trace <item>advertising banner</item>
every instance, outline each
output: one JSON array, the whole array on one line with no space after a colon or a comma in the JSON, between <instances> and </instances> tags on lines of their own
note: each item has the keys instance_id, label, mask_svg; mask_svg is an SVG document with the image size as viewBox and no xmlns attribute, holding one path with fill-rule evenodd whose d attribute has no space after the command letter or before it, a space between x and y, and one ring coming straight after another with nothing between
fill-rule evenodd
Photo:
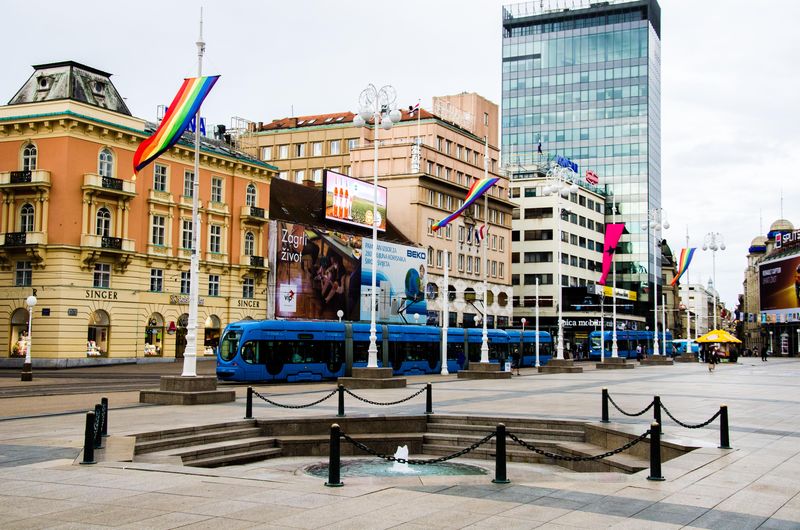
<instances>
[{"instance_id":1,"label":"advertising banner","mask_svg":"<svg viewBox=\"0 0 800 530\"><path fill-rule=\"evenodd\" d=\"M329 170L324 171L324 209L326 219L371 228L373 227L373 185L369 183ZM383 232L386 228L387 198L387 189L378 185L377 196L377 229Z\"/></svg>"},{"instance_id":2,"label":"advertising banner","mask_svg":"<svg viewBox=\"0 0 800 530\"><path fill-rule=\"evenodd\" d=\"M359 312L361 265L361 237L307 227L302 225L277 221L277 251L275 267L275 317L285 318L334 320L338 318L337 311L342 310L344 320L358 320Z\"/></svg>"},{"instance_id":3,"label":"advertising banner","mask_svg":"<svg viewBox=\"0 0 800 530\"><path fill-rule=\"evenodd\" d=\"M773 322L794 322L800 320L800 269L800 254L795 254L782 259L761 264L759 268L760 300L760 306L762 314L762 321Z\"/></svg>"},{"instance_id":4,"label":"advertising banner","mask_svg":"<svg viewBox=\"0 0 800 530\"><path fill-rule=\"evenodd\" d=\"M427 321L427 307L424 294L426 283L426 267L427 253L425 249L386 242L378 241L376 287L377 310L376 321L388 323L404 323L403 315L406 315L406 321L414 323L413 314L420 314L420 323ZM369 321L371 317L372 269L372 239L363 238L363 252L361 272L361 291L362 295L361 312L361 320Z\"/></svg>"}]
</instances>

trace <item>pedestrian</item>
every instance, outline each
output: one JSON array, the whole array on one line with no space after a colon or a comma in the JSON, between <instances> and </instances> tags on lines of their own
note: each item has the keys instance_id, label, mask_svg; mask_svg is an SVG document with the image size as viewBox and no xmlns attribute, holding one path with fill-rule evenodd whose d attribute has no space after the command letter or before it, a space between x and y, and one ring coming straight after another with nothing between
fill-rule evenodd
<instances>
[{"instance_id":1,"label":"pedestrian","mask_svg":"<svg viewBox=\"0 0 800 530\"><path fill-rule=\"evenodd\" d=\"M768 355L768 351L766 345L763 345L761 348L761 358L762 362L764 361L768 361L767 357Z\"/></svg>"},{"instance_id":2,"label":"pedestrian","mask_svg":"<svg viewBox=\"0 0 800 530\"><path fill-rule=\"evenodd\" d=\"M637 344L636 351L636 355L637 361L641 361L642 359L642 348L640 344Z\"/></svg>"},{"instance_id":3,"label":"pedestrian","mask_svg":"<svg viewBox=\"0 0 800 530\"><path fill-rule=\"evenodd\" d=\"M714 352L713 350L708 350L705 355L709 372L713 372L715 368L715 362L716 364Z\"/></svg>"},{"instance_id":4,"label":"pedestrian","mask_svg":"<svg viewBox=\"0 0 800 530\"><path fill-rule=\"evenodd\" d=\"M512 368L515 368L516 372L516 375L521 375L520 373L521 357L520 353L519 348L515 347L512 356Z\"/></svg>"}]
</instances>

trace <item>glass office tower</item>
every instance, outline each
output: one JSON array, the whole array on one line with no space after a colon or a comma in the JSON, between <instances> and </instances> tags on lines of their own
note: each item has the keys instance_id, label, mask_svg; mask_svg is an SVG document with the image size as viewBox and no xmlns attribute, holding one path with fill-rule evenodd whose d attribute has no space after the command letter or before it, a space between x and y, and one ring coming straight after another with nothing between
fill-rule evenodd
<instances>
[{"instance_id":1,"label":"glass office tower","mask_svg":"<svg viewBox=\"0 0 800 530\"><path fill-rule=\"evenodd\" d=\"M524 176L527 168L540 169L559 154L578 163L580 176L591 169L600 177L600 186L607 188L606 222L611 222L612 203L617 205L617 222L625 222L628 233L623 236L617 262L617 287L638 292L637 312L652 320L652 299L649 294L653 279L652 271L653 235L647 227L648 210L661 207L660 138L660 6L655 0L590 2L579 0L539 0L503 7L502 142L503 165L513 174ZM660 245L657 252L656 278L660 280Z\"/></svg>"}]
</instances>

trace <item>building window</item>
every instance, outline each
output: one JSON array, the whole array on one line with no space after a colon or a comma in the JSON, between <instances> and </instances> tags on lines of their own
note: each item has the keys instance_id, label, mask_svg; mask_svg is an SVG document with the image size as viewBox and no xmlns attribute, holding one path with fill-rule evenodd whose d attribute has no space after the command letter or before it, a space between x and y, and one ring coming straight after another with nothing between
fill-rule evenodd
<instances>
[{"instance_id":1,"label":"building window","mask_svg":"<svg viewBox=\"0 0 800 530\"><path fill-rule=\"evenodd\" d=\"M15 286L30 286L32 283L32 261L18 261L16 265Z\"/></svg>"},{"instance_id":2,"label":"building window","mask_svg":"<svg viewBox=\"0 0 800 530\"><path fill-rule=\"evenodd\" d=\"M499 262L499 276L500 278L504 278L504 265L506 265L502 262Z\"/></svg>"},{"instance_id":3,"label":"building window","mask_svg":"<svg viewBox=\"0 0 800 530\"><path fill-rule=\"evenodd\" d=\"M436 253L436 265L439 269L443 267L442 262L443 264L443 251L441 250L437 250Z\"/></svg>"},{"instance_id":4,"label":"building window","mask_svg":"<svg viewBox=\"0 0 800 530\"><path fill-rule=\"evenodd\" d=\"M98 174L102 177L113 177L113 154L109 148L103 148L100 152L98 160Z\"/></svg>"},{"instance_id":5,"label":"building window","mask_svg":"<svg viewBox=\"0 0 800 530\"><path fill-rule=\"evenodd\" d=\"M272 159L272 146L266 146L261 148L261 159L265 161L268 161Z\"/></svg>"},{"instance_id":6,"label":"building window","mask_svg":"<svg viewBox=\"0 0 800 530\"><path fill-rule=\"evenodd\" d=\"M452 228L450 224L449 224L445 226L445 237L447 240L451 240L452 238L452 233L451 228Z\"/></svg>"},{"instance_id":7,"label":"building window","mask_svg":"<svg viewBox=\"0 0 800 530\"><path fill-rule=\"evenodd\" d=\"M109 237L111 234L111 213L107 208L103 207L98 210L96 216L96 235L100 236Z\"/></svg>"},{"instance_id":8,"label":"building window","mask_svg":"<svg viewBox=\"0 0 800 530\"><path fill-rule=\"evenodd\" d=\"M153 190L161 192L166 192L167 188L167 166L159 164L154 164L154 171Z\"/></svg>"},{"instance_id":9,"label":"building window","mask_svg":"<svg viewBox=\"0 0 800 530\"><path fill-rule=\"evenodd\" d=\"M312 145L312 156L322 156L323 154L323 143L321 142L313 142Z\"/></svg>"},{"instance_id":10,"label":"building window","mask_svg":"<svg viewBox=\"0 0 800 530\"><path fill-rule=\"evenodd\" d=\"M246 299L250 299L254 298L255 284L253 277L246 277L243 279L242 294L242 298Z\"/></svg>"},{"instance_id":11,"label":"building window","mask_svg":"<svg viewBox=\"0 0 800 530\"><path fill-rule=\"evenodd\" d=\"M255 248L255 238L252 232L248 231L245 235L244 242L244 255L249 256L253 256Z\"/></svg>"},{"instance_id":12,"label":"building window","mask_svg":"<svg viewBox=\"0 0 800 530\"><path fill-rule=\"evenodd\" d=\"M452 252L448 251L447 252L447 266L448 270L452 271L453 269L453 265Z\"/></svg>"},{"instance_id":13,"label":"building window","mask_svg":"<svg viewBox=\"0 0 800 530\"><path fill-rule=\"evenodd\" d=\"M474 271L476 275L479 275L480 273L481 265L481 260L476 256L474 264Z\"/></svg>"},{"instance_id":14,"label":"building window","mask_svg":"<svg viewBox=\"0 0 800 530\"><path fill-rule=\"evenodd\" d=\"M182 222L181 248L186 249L192 249L192 220L183 219Z\"/></svg>"},{"instance_id":15,"label":"building window","mask_svg":"<svg viewBox=\"0 0 800 530\"><path fill-rule=\"evenodd\" d=\"M219 296L220 288L220 276L213 274L209 275L208 284L208 296Z\"/></svg>"},{"instance_id":16,"label":"building window","mask_svg":"<svg viewBox=\"0 0 800 530\"><path fill-rule=\"evenodd\" d=\"M472 269L473 257L471 256L467 256L466 267L466 272L468 273L472 273Z\"/></svg>"},{"instance_id":17,"label":"building window","mask_svg":"<svg viewBox=\"0 0 800 530\"><path fill-rule=\"evenodd\" d=\"M246 192L246 206L256 206L256 188L254 184L250 183L247 187Z\"/></svg>"},{"instance_id":18,"label":"building window","mask_svg":"<svg viewBox=\"0 0 800 530\"><path fill-rule=\"evenodd\" d=\"M212 177L211 184L211 201L221 203L223 200L223 180L218 177Z\"/></svg>"},{"instance_id":19,"label":"building window","mask_svg":"<svg viewBox=\"0 0 800 530\"><path fill-rule=\"evenodd\" d=\"M289 176L289 175L288 171L281 171L278 173L278 177L283 180L288 180Z\"/></svg>"},{"instance_id":20,"label":"building window","mask_svg":"<svg viewBox=\"0 0 800 530\"><path fill-rule=\"evenodd\" d=\"M289 146L287 145L280 145L279 148L279 159L288 159L289 157Z\"/></svg>"},{"instance_id":21,"label":"building window","mask_svg":"<svg viewBox=\"0 0 800 530\"><path fill-rule=\"evenodd\" d=\"M194 193L194 173L190 171L184 171L184 179L183 196L185 197L192 198Z\"/></svg>"},{"instance_id":22,"label":"building window","mask_svg":"<svg viewBox=\"0 0 800 530\"><path fill-rule=\"evenodd\" d=\"M305 178L305 170L296 170L295 173L295 182L300 183L302 183Z\"/></svg>"},{"instance_id":23,"label":"building window","mask_svg":"<svg viewBox=\"0 0 800 530\"><path fill-rule=\"evenodd\" d=\"M217 253L217 254L221 252L222 226L218 225L210 225L209 249L210 253Z\"/></svg>"},{"instance_id":24,"label":"building window","mask_svg":"<svg viewBox=\"0 0 800 530\"><path fill-rule=\"evenodd\" d=\"M354 149L358 148L359 143L359 139L348 139L348 150L351 151Z\"/></svg>"},{"instance_id":25,"label":"building window","mask_svg":"<svg viewBox=\"0 0 800 530\"><path fill-rule=\"evenodd\" d=\"M322 181L322 169L314 169L313 172L313 179L315 183L321 183Z\"/></svg>"},{"instance_id":26,"label":"building window","mask_svg":"<svg viewBox=\"0 0 800 530\"><path fill-rule=\"evenodd\" d=\"M427 258L427 263L429 268L433 266L434 260L434 252L432 247L428 247Z\"/></svg>"},{"instance_id":27,"label":"building window","mask_svg":"<svg viewBox=\"0 0 800 530\"><path fill-rule=\"evenodd\" d=\"M458 261L457 268L460 272L464 270L465 259L465 255L463 254L458 254L458 258L457 259Z\"/></svg>"},{"instance_id":28,"label":"building window","mask_svg":"<svg viewBox=\"0 0 800 530\"><path fill-rule=\"evenodd\" d=\"M163 269L151 269L150 274L150 292L163 292Z\"/></svg>"},{"instance_id":29,"label":"building window","mask_svg":"<svg viewBox=\"0 0 800 530\"><path fill-rule=\"evenodd\" d=\"M504 238L503 236L499 236L499 251L504 251Z\"/></svg>"},{"instance_id":30,"label":"building window","mask_svg":"<svg viewBox=\"0 0 800 530\"><path fill-rule=\"evenodd\" d=\"M295 144L295 149L294 153L296 158L304 157L305 155L305 144L303 143L298 143L300 144Z\"/></svg>"},{"instance_id":31,"label":"building window","mask_svg":"<svg viewBox=\"0 0 800 530\"><path fill-rule=\"evenodd\" d=\"M34 208L31 204L27 203L21 207L20 212L20 232L30 232L34 231Z\"/></svg>"},{"instance_id":32,"label":"building window","mask_svg":"<svg viewBox=\"0 0 800 530\"><path fill-rule=\"evenodd\" d=\"M166 217L158 215L153 215L152 234L152 241L151 239L153 245L163 246L165 243L165 231Z\"/></svg>"},{"instance_id":33,"label":"building window","mask_svg":"<svg viewBox=\"0 0 800 530\"><path fill-rule=\"evenodd\" d=\"M341 143L340 140L334 140L330 142L330 154L332 155L336 155L340 154L341 147Z\"/></svg>"},{"instance_id":34,"label":"building window","mask_svg":"<svg viewBox=\"0 0 800 530\"><path fill-rule=\"evenodd\" d=\"M34 171L37 167L37 162L38 152L36 146L32 144L28 144L23 148L22 163L22 167L23 171Z\"/></svg>"},{"instance_id":35,"label":"building window","mask_svg":"<svg viewBox=\"0 0 800 530\"><path fill-rule=\"evenodd\" d=\"M93 282L93 286L97 288L110 288L111 265L104 263L96 263L94 267Z\"/></svg>"},{"instance_id":36,"label":"building window","mask_svg":"<svg viewBox=\"0 0 800 530\"><path fill-rule=\"evenodd\" d=\"M181 271L180 290L180 294L190 294L191 273L187 271Z\"/></svg>"}]
</instances>

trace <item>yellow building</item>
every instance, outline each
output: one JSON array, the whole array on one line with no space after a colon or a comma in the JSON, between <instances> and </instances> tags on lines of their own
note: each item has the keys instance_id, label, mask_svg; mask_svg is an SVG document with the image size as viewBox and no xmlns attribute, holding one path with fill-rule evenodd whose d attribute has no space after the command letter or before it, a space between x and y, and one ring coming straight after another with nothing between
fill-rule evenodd
<instances>
[{"instance_id":1,"label":"yellow building","mask_svg":"<svg viewBox=\"0 0 800 530\"><path fill-rule=\"evenodd\" d=\"M132 157L139 143L153 132L156 125L132 116L107 73L72 61L34 66L34 74L0 112L0 192L2 199L0 238L0 343L7 346L5 356L0 349L0 365L16 366L30 344L27 337L28 313L24 299L34 292L38 300L33 312L31 352L34 366L66 366L181 357L184 347L188 297L194 143L181 142L132 179ZM277 168L232 150L229 145L204 138L201 147L199 184L201 276L199 322L205 322L205 332L198 332L198 352L215 345L222 327L232 320L267 317L266 296L269 184Z\"/></svg>"}]
</instances>

